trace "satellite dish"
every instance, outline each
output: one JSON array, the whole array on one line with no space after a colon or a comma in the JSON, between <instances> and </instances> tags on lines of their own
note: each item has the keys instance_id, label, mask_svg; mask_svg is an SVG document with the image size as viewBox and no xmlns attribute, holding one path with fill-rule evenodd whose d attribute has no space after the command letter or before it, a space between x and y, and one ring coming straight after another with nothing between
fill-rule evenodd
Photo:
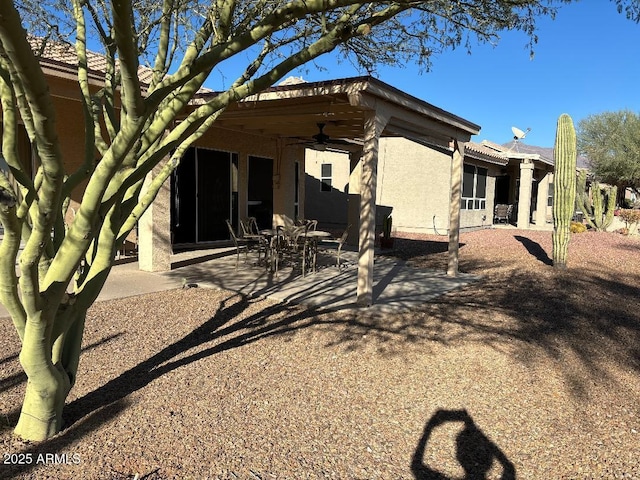
<instances>
[{"instance_id":1,"label":"satellite dish","mask_svg":"<svg viewBox=\"0 0 640 480\"><path fill-rule=\"evenodd\" d=\"M514 126L511 129L514 135L514 140L520 140L526 137L527 133L532 129L527 127L527 131L523 131L518 128Z\"/></svg>"}]
</instances>

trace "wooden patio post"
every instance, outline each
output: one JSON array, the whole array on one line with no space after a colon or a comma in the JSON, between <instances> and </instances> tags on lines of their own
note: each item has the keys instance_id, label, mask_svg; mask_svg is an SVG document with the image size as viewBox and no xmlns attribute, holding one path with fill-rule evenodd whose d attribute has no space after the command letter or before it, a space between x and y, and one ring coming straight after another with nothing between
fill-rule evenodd
<instances>
[{"instance_id":1,"label":"wooden patio post","mask_svg":"<svg viewBox=\"0 0 640 480\"><path fill-rule=\"evenodd\" d=\"M360 206L360 192L362 175L361 160L363 153L362 148L349 153L350 166L350 170L348 192L348 221L349 231L347 239L347 243L352 246L357 247L359 244Z\"/></svg>"},{"instance_id":2,"label":"wooden patio post","mask_svg":"<svg viewBox=\"0 0 640 480\"><path fill-rule=\"evenodd\" d=\"M373 302L373 275L376 209L377 168L378 158L379 138L388 121L388 117L383 114L378 110L367 113L364 125L364 142L362 160L362 168L360 192L360 212L357 293L357 304L361 306L370 306Z\"/></svg>"},{"instance_id":3,"label":"wooden patio post","mask_svg":"<svg viewBox=\"0 0 640 480\"><path fill-rule=\"evenodd\" d=\"M447 275L454 277L458 275L459 253L460 215L462 192L462 180L464 152L464 143L454 139L452 143L453 148L451 174L451 191L449 215L449 234Z\"/></svg>"}]
</instances>

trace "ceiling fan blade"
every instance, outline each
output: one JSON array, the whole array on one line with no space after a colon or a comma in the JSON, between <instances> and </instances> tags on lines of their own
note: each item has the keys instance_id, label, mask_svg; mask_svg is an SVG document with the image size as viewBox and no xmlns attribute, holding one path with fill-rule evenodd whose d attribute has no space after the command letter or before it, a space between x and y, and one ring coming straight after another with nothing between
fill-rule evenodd
<instances>
[{"instance_id":1,"label":"ceiling fan blade","mask_svg":"<svg viewBox=\"0 0 640 480\"><path fill-rule=\"evenodd\" d=\"M330 138L325 143L329 144L346 145L354 145L353 143L346 140Z\"/></svg>"},{"instance_id":2,"label":"ceiling fan blade","mask_svg":"<svg viewBox=\"0 0 640 480\"><path fill-rule=\"evenodd\" d=\"M355 142L353 142L339 138L333 138L324 133L325 123L317 122L318 133L311 136L311 140L309 137L292 137L300 141L291 144L303 145L316 150L325 150L333 145L342 146L340 145L349 146L353 146Z\"/></svg>"}]
</instances>

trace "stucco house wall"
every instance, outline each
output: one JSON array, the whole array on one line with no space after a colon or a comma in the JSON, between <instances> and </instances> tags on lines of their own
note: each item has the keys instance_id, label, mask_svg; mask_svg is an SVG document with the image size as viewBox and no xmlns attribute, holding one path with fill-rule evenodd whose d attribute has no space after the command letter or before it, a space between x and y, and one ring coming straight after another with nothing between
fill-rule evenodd
<instances>
[{"instance_id":1,"label":"stucco house wall","mask_svg":"<svg viewBox=\"0 0 640 480\"><path fill-rule=\"evenodd\" d=\"M378 167L378 186L377 197L378 205L388 206L392 208L393 230L402 232L429 233L436 231L444 233L448 230L451 177L451 155L402 138L383 138L380 143L380 159Z\"/></svg>"},{"instance_id":2,"label":"stucco house wall","mask_svg":"<svg viewBox=\"0 0 640 480\"><path fill-rule=\"evenodd\" d=\"M397 232L447 234L449 227L449 209L451 190L451 156L449 152L439 150L399 137L380 138L377 178L378 183L376 198L378 213L391 211L393 220L393 230ZM347 223L346 195L350 169L349 156L344 154L306 150L306 211L309 218L317 219L321 224L329 226L341 226ZM461 230L467 230L486 227L492 225L495 188L495 177L500 174L502 166L465 157L465 163L488 169L487 175L485 208L480 210L461 210ZM331 192L321 191L321 165L331 163L333 176Z\"/></svg>"},{"instance_id":3,"label":"stucco house wall","mask_svg":"<svg viewBox=\"0 0 640 480\"><path fill-rule=\"evenodd\" d=\"M331 152L327 151L323 152L309 149L305 154L305 213L308 218L319 220L323 225L332 226L345 226L348 222L348 207L347 203L350 168L349 156L343 153ZM322 191L322 164L331 164L331 191Z\"/></svg>"}]
</instances>

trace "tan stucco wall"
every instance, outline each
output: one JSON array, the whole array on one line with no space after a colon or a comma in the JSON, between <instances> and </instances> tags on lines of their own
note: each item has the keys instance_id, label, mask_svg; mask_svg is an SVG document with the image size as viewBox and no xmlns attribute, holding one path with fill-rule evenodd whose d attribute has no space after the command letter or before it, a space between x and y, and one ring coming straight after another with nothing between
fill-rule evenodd
<instances>
[{"instance_id":1,"label":"tan stucco wall","mask_svg":"<svg viewBox=\"0 0 640 480\"><path fill-rule=\"evenodd\" d=\"M378 215L391 209L393 218L393 231L412 233L431 233L448 234L451 179L451 157L448 153L435 150L403 138L381 138L380 143L377 182L377 205ZM348 155L327 152L307 151L306 156L307 191L306 196L309 218L316 218L323 223L346 224L345 187L348 183L349 165ZM465 163L475 164L488 169L486 209L461 212L461 229L480 228L491 225L495 190L495 176L499 174L501 167L467 159ZM320 192L321 163L331 163L333 167L333 192Z\"/></svg>"},{"instance_id":2,"label":"tan stucco wall","mask_svg":"<svg viewBox=\"0 0 640 480\"><path fill-rule=\"evenodd\" d=\"M304 177L306 201L305 210L309 218L318 219L321 223L329 225L346 225L348 214L347 202L350 168L350 162L348 154L332 152L321 152L308 149L305 154L305 163L306 169ZM329 162L332 166L332 192L321 191L321 165Z\"/></svg>"},{"instance_id":3,"label":"tan stucco wall","mask_svg":"<svg viewBox=\"0 0 640 480\"><path fill-rule=\"evenodd\" d=\"M403 138L383 138L380 142L380 155L378 167L378 180L377 199L378 205L392 207L393 230L420 233L434 233L434 229L440 233L447 233L449 218L449 208L451 156L445 153L434 150Z\"/></svg>"}]
</instances>

